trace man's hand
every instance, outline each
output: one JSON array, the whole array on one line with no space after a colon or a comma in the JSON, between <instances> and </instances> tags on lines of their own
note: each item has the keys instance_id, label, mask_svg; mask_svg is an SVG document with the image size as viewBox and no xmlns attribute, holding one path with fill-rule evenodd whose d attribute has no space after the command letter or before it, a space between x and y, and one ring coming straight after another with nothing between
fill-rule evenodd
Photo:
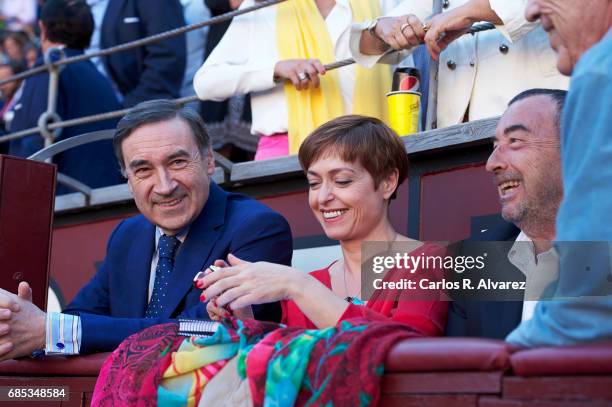
<instances>
[{"instance_id":1,"label":"man's hand","mask_svg":"<svg viewBox=\"0 0 612 407\"><path fill-rule=\"evenodd\" d=\"M45 344L45 332L46 314L32 303L32 291L28 283L24 282L19 284L17 295L11 293L0 288L0 361L14 358L29 355L35 350L44 348Z\"/></svg>"}]
</instances>

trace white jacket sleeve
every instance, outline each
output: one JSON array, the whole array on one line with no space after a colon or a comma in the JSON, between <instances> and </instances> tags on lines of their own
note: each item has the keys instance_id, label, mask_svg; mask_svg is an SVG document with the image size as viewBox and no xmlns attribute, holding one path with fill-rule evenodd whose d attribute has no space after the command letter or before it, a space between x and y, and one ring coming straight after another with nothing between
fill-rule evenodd
<instances>
[{"instance_id":1,"label":"white jacket sleeve","mask_svg":"<svg viewBox=\"0 0 612 407\"><path fill-rule=\"evenodd\" d=\"M504 24L496 27L501 33L511 41L515 42L519 40L538 26L538 23L534 23L528 22L525 18L525 9L527 5L527 0L489 0L491 8L500 18Z\"/></svg>"},{"instance_id":2,"label":"white jacket sleeve","mask_svg":"<svg viewBox=\"0 0 612 407\"><path fill-rule=\"evenodd\" d=\"M367 27L368 22L356 23L351 25L350 40L350 50L353 57L357 63L368 68L373 66L377 63L394 64L398 64L411 53L411 49L386 55L365 55L360 52L360 38L363 31ZM395 17L410 14L414 14L423 22L432 14L433 4L432 0L403 0L383 16L388 17Z\"/></svg>"},{"instance_id":3,"label":"white jacket sleeve","mask_svg":"<svg viewBox=\"0 0 612 407\"><path fill-rule=\"evenodd\" d=\"M270 25L270 21L274 22L275 16L271 21L269 15L272 10L265 9L235 17L221 40L194 76L194 88L196 93L201 100L221 101L235 95L268 90L276 86L273 80L276 50L275 27ZM253 0L248 0L242 3L241 8L247 7L253 4Z\"/></svg>"}]
</instances>

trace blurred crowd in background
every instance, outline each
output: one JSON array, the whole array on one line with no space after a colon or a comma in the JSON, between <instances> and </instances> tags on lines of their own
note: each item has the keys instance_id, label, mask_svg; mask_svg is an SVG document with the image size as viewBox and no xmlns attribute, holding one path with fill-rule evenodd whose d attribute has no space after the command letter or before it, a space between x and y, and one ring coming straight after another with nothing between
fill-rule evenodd
<instances>
[{"instance_id":1,"label":"blurred crowd in background","mask_svg":"<svg viewBox=\"0 0 612 407\"><path fill-rule=\"evenodd\" d=\"M184 37L142 49L119 53L104 61L100 58L93 58L92 62L113 88L120 104L129 107L141 101L154 98L174 98L195 95L192 84L194 74L222 37L232 20L221 24L191 31ZM185 25L197 23L238 8L243 0L165 0L155 3L160 7L147 12L144 8L146 1L87 0L94 22L94 27L88 47L83 51L91 52ZM39 20L45 0L0 0L0 81L42 63L42 49ZM248 96L236 96L222 102L194 102L190 106L200 112L214 135L214 148L235 161L252 160L256 144L250 135L250 111ZM0 136L25 129L19 122L12 124L15 114L15 106L20 99L23 81L15 81L0 85ZM11 148L9 142L0 143L0 153L8 153ZM35 125L37 118L33 111L27 120L17 121ZM141 16L141 21L130 21L130 16L117 14L126 13ZM74 118L71 112L63 112L62 119ZM88 37L87 33L72 31L71 35ZM77 86L68 82L60 85L71 87ZM110 109L99 109L94 113L101 113ZM154 84L160 77L162 84ZM75 133L84 132L77 127ZM41 136L35 135L38 141L42 140ZM63 95L60 88L60 100Z\"/></svg>"},{"instance_id":2,"label":"blurred crowd in background","mask_svg":"<svg viewBox=\"0 0 612 407\"><path fill-rule=\"evenodd\" d=\"M1 46L0 63L0 80L4 80L33 66L39 53L39 32L36 25L40 3L36 0L0 0L0 42ZM6 121L10 123L12 102L15 94L19 88L21 82L12 82L0 86L1 98L0 118L1 116L2 133L6 133Z\"/></svg>"},{"instance_id":3,"label":"blurred crowd in background","mask_svg":"<svg viewBox=\"0 0 612 407\"><path fill-rule=\"evenodd\" d=\"M513 95L534 87L567 89L569 81L556 70L555 55L541 26L525 21L522 2L490 0L489 15L477 15L482 0L444 0L442 14L431 19L432 1L383 0L317 1L287 2L264 8L226 21L132 49L62 66L59 78L54 121L70 120L131 107L145 100L198 96L199 100L190 104L205 120L213 149L235 162L272 158L295 153L304 137L321 123L345 114L362 114L388 121L386 94L391 90L391 65L404 64L420 68L421 120L425 119L431 58L424 44L425 25L435 28L452 19L492 22L498 29L458 38L440 55L437 84L437 128L500 115ZM43 56L50 48L60 48L66 58L90 53L151 36L257 4L256 0L0 0L1 30L0 81L34 66L44 65ZM0 136L39 127L40 117L48 110L49 72L44 72L20 81L1 84ZM123 182L109 139L71 149L53 158L60 172L94 188ZM0 137L0 152L27 158L45 146L44 134L35 134L2 142ZM117 118L58 129L51 138L47 131L46 143L57 142L79 135L115 127ZM358 63L327 74L322 64L353 57ZM389 54L390 48L403 52ZM58 193L70 192L60 186Z\"/></svg>"}]
</instances>

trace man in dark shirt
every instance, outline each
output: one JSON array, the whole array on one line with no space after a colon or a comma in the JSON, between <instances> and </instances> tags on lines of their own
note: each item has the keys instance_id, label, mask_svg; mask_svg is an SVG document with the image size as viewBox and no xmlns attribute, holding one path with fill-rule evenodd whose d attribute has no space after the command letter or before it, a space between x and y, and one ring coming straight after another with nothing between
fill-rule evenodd
<instances>
[{"instance_id":1,"label":"man in dark shirt","mask_svg":"<svg viewBox=\"0 0 612 407\"><path fill-rule=\"evenodd\" d=\"M163 98L168 99L179 97L186 65L186 40L184 34L129 50L111 54L104 57L105 69L123 97L123 105L129 107L146 100ZM108 0L100 31L100 47L104 49L180 27L185 25L182 6L178 0Z\"/></svg>"},{"instance_id":2,"label":"man in dark shirt","mask_svg":"<svg viewBox=\"0 0 612 407\"><path fill-rule=\"evenodd\" d=\"M56 111L62 121L120 109L121 107L108 80L99 73L91 61L87 60L63 66L59 78ZM42 8L40 17L41 43L42 51L46 52L51 48L61 48L66 57L80 56L89 44L93 29L93 19L89 7L84 1L48 0ZM118 166L114 158L111 140L104 140L71 149L55 157L54 161L58 166L59 172L69 176L93 188L118 184L123 182ZM26 79L20 98L13 107L14 115L10 131L15 132L37 126L40 116L47 110L49 81L49 74L45 72ZM44 140L40 133L22 138L11 140L8 154L24 157L28 157L44 147ZM61 129L55 141L65 140L74 136L98 130L115 128L117 120L112 119ZM69 189L59 186L58 194L70 192ZM42 65L44 61L40 57L35 65Z\"/></svg>"}]
</instances>

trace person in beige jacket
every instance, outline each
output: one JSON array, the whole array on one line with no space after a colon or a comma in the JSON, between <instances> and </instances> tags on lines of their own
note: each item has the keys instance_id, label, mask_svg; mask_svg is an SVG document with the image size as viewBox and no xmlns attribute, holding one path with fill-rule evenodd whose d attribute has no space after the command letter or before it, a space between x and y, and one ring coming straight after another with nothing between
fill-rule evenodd
<instances>
[{"instance_id":1,"label":"person in beige jacket","mask_svg":"<svg viewBox=\"0 0 612 407\"><path fill-rule=\"evenodd\" d=\"M539 24L527 22L524 17L524 5L522 1L495 0L443 0L442 14L432 18L433 0L404 0L386 16L361 24L353 24L351 30L350 49L355 60L362 65L371 66L378 62L389 63L398 63L414 50L417 45L433 36L433 32L426 38L426 31L444 32L450 21L463 27L479 21L490 21L496 24L497 29L478 33L474 35L454 35L450 30L446 32L446 40L454 40L448 44L443 41L428 41L428 49L439 62L437 105L437 128L445 127L463 122L501 115L513 96L527 89L535 88L568 89L569 81L557 71L555 53L550 47L545 33ZM385 56L381 55L390 48L406 51Z\"/></svg>"}]
</instances>

